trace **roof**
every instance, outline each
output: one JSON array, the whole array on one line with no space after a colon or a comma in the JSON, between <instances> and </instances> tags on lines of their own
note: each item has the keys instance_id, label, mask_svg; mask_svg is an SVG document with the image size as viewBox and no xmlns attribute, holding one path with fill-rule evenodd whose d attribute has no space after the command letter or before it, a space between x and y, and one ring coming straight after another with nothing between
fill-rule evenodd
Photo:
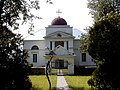
<instances>
[{"instance_id":1,"label":"roof","mask_svg":"<svg viewBox=\"0 0 120 90\"><path fill-rule=\"evenodd\" d=\"M67 24L66 20L62 18L59 16L57 18L53 19L52 23L50 24L53 25L67 25Z\"/></svg>"},{"instance_id":2,"label":"roof","mask_svg":"<svg viewBox=\"0 0 120 90\"><path fill-rule=\"evenodd\" d=\"M24 40L44 40L43 36L44 38L46 35L46 30L45 29L41 29L37 31L32 35L29 35L25 37L24 36ZM79 39L81 34L81 33L85 33L77 29L73 29L73 37L74 35L75 39Z\"/></svg>"}]
</instances>

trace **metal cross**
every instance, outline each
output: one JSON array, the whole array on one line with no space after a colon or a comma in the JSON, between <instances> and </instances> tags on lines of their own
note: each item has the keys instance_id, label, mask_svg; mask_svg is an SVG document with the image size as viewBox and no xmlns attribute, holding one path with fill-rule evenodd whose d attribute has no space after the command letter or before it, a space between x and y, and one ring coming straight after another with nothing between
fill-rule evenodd
<instances>
[{"instance_id":1,"label":"metal cross","mask_svg":"<svg viewBox=\"0 0 120 90\"><path fill-rule=\"evenodd\" d=\"M55 12L59 14L58 15L59 17L60 13L62 13L60 10L59 8L58 11Z\"/></svg>"}]
</instances>

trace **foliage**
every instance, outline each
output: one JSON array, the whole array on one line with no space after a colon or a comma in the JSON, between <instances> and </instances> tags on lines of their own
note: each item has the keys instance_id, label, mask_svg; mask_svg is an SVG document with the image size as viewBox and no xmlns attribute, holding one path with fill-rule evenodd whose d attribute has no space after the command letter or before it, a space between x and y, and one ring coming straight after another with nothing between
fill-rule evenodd
<instances>
[{"instance_id":1,"label":"foliage","mask_svg":"<svg viewBox=\"0 0 120 90\"><path fill-rule=\"evenodd\" d=\"M0 36L0 89L3 90L29 90L31 88L31 84L29 80L28 76L30 69L26 60L27 56L28 56L26 51L24 51L19 47L24 43L20 42L22 41L21 36L22 35L17 35L13 33L5 27L3 28L1 28L0 31L1 35Z\"/></svg>"},{"instance_id":2,"label":"foliage","mask_svg":"<svg viewBox=\"0 0 120 90\"><path fill-rule=\"evenodd\" d=\"M90 9L90 13L93 17L95 20L95 21L100 19L104 16L105 16L109 13L114 12L118 12L119 14L120 10L120 1L118 0L88 0L88 8Z\"/></svg>"},{"instance_id":3,"label":"foliage","mask_svg":"<svg viewBox=\"0 0 120 90\"><path fill-rule=\"evenodd\" d=\"M31 67L31 70L30 75L45 75L45 68L37 67Z\"/></svg>"},{"instance_id":4,"label":"foliage","mask_svg":"<svg viewBox=\"0 0 120 90\"><path fill-rule=\"evenodd\" d=\"M29 32L31 31L33 26L34 26L32 22L33 20L33 18L40 18L34 15L29 11L32 9L39 9L38 3L39 4L37 0L32 1L30 0L0 0L0 36L0 90L29 90L31 87L31 82L29 81L29 77L28 77L30 69L26 60L26 59L28 56L26 51L22 50L22 47L21 47L23 44L22 36L18 34L18 35L13 33L12 31L15 30L19 29L19 25L18 20L22 20L23 22L23 24L29 22L31 25Z\"/></svg>"},{"instance_id":5,"label":"foliage","mask_svg":"<svg viewBox=\"0 0 120 90\"><path fill-rule=\"evenodd\" d=\"M118 68L120 68L119 64L119 60L120 52L119 54L120 48L120 42L119 38L120 34L120 14L115 13L111 13L109 14L101 20L97 21L91 28L90 26L89 35L90 33L89 40L89 46L88 51L91 56L96 60L97 67L98 68L94 71L93 76L90 81L92 83L91 86L92 86L99 89L112 90L116 90L120 89L119 83L120 77L120 73L119 75L118 71L119 73Z\"/></svg>"},{"instance_id":6,"label":"foliage","mask_svg":"<svg viewBox=\"0 0 120 90\"><path fill-rule=\"evenodd\" d=\"M119 13L120 11L120 1L118 0L88 0L88 8L90 9L90 13L92 16L93 19L94 17L94 22L96 22L101 19L103 18L110 13L115 13L115 12ZM89 33L85 33L84 35L83 33L81 37L80 40L81 38L80 43L81 43L80 50L83 52L87 52L89 43L88 37L89 39ZM88 29L87 30L88 32Z\"/></svg>"},{"instance_id":7,"label":"foliage","mask_svg":"<svg viewBox=\"0 0 120 90\"><path fill-rule=\"evenodd\" d=\"M49 77L50 69L50 63L53 58L53 54L50 58L50 59L47 63L45 73L46 71L46 75L49 85L49 90L53 89L52 88L52 85Z\"/></svg>"},{"instance_id":8,"label":"foliage","mask_svg":"<svg viewBox=\"0 0 120 90\"><path fill-rule=\"evenodd\" d=\"M87 38L89 38L89 34L88 33L84 33L82 35L81 33L80 42L81 47L80 45L80 50L83 52L87 52L88 50L89 39Z\"/></svg>"},{"instance_id":9,"label":"foliage","mask_svg":"<svg viewBox=\"0 0 120 90\"><path fill-rule=\"evenodd\" d=\"M28 32L30 33L30 32L34 26L33 22L32 24L33 18L41 18L37 16L36 16L33 14L32 14L30 10L33 9L37 9L41 8L37 5L40 3L36 0L33 1L29 0L25 1L27 0L0 0L0 26L2 28L1 26L6 26L10 28L15 30L18 29L19 29L19 24L21 24L16 21L21 20L22 20L22 24L27 23L27 21L30 25Z\"/></svg>"}]
</instances>

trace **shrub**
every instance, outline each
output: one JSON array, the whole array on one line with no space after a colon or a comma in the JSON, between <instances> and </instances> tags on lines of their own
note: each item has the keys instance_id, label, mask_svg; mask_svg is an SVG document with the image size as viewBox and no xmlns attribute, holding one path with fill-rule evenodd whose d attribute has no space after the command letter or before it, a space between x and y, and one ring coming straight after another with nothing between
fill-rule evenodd
<instances>
[{"instance_id":1,"label":"shrub","mask_svg":"<svg viewBox=\"0 0 120 90\"><path fill-rule=\"evenodd\" d=\"M45 67L32 67L31 70L30 75L45 75Z\"/></svg>"}]
</instances>

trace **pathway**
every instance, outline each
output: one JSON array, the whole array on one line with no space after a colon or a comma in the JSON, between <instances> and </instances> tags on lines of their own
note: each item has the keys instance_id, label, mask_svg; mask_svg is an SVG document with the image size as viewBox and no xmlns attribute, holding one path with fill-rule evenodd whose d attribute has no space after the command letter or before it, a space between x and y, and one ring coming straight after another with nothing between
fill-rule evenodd
<instances>
[{"instance_id":1,"label":"pathway","mask_svg":"<svg viewBox=\"0 0 120 90\"><path fill-rule=\"evenodd\" d=\"M61 69L59 69L57 73L57 83L56 90L70 90L66 81L63 74Z\"/></svg>"}]
</instances>

